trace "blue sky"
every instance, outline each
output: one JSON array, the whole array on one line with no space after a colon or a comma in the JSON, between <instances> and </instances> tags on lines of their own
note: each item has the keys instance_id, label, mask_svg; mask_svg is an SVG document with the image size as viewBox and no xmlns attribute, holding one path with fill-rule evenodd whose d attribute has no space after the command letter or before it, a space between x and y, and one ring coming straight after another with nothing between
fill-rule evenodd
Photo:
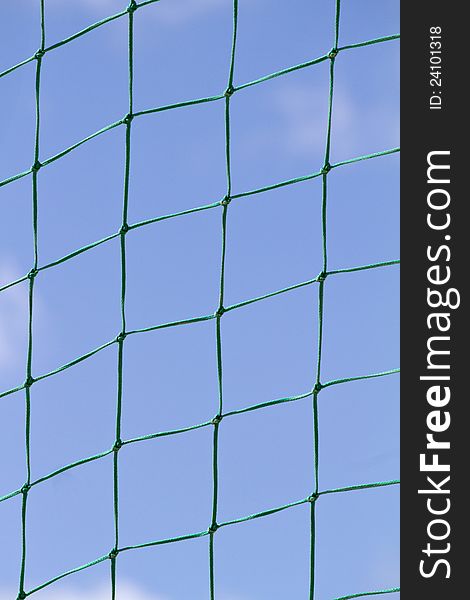
<instances>
[{"instance_id":1,"label":"blue sky","mask_svg":"<svg viewBox=\"0 0 470 600\"><path fill-rule=\"evenodd\" d=\"M233 194L319 171L323 163L328 101L329 63L324 62L237 92L231 100ZM129 213L131 223L219 201L226 189L224 105L219 101L139 117L133 121ZM315 381L318 293L316 283L227 313L222 320L224 411L308 392ZM321 270L321 178L234 200L228 209L225 304L229 305L314 278ZM230 57L232 10L231 0L162 0L135 12L135 111L222 93L225 89ZM221 249L221 210L217 208L144 226L127 234L128 266L127 320L129 330L210 314L217 308ZM219 521L227 521L307 497L313 486L313 437L311 396L297 401L227 418L220 425L219 467L220 473ZM128 337L124 345L123 439L205 422L217 413L217 370L214 319ZM212 496L212 429L208 428L125 446L120 454L121 544L128 545L205 530L210 523ZM122 17L48 54L42 60L40 157L44 159L127 114L127 21ZM117 238L40 274L35 283L33 374L44 374L114 338L120 330L120 250ZM126 131L118 126L40 170L38 204L39 265L43 265L120 229ZM112 456L108 456L33 487L28 500L26 590L110 551L113 544ZM325 496L318 501L317 600L326 600L349 593L398 585L398 488L387 488ZM107 450L114 442L117 348L114 344L84 362L32 386L31 427L32 478L37 479L70 462ZM398 378L393 376L329 387L320 393L320 490L399 477ZM393 267L329 276L325 284L325 321L321 381L394 369L398 366L398 268ZM215 536L216 591L218 600L271 600L308 598L309 507L304 504L265 518L223 528ZM333 270L399 258L398 154L337 167L328 175L328 257ZM336 60L331 157L333 163L398 146L399 84L398 41L341 52ZM234 82L235 86L327 53L333 44L334 2L241 0ZM208 596L208 539L204 538L122 553L118 560L118 600L205 600ZM29 168L34 160L34 61L0 79L2 114L0 180ZM31 176L1 187L0 286L23 276L32 267ZM24 382L27 341L28 287L25 281L0 293L0 393ZM24 391L0 398L0 496L21 487L25 480L24 439ZM39 1L19 0L2 8L0 71L34 54L39 45ZM342 1L340 46L399 32L399 1ZM126 7L120 0L46 0L46 46ZM16 599L21 550L21 497L0 502L0 600ZM109 565L106 561L32 595L35 600L103 600L110 597Z\"/></svg>"}]
</instances>

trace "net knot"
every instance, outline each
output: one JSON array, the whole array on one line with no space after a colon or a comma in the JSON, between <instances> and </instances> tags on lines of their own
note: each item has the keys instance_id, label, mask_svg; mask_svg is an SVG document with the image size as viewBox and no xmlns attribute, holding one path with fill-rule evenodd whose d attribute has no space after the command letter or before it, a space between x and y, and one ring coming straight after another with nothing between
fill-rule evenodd
<instances>
[{"instance_id":1,"label":"net knot","mask_svg":"<svg viewBox=\"0 0 470 600\"><path fill-rule=\"evenodd\" d=\"M209 533L215 533L219 527L220 526L216 523L212 523L208 530Z\"/></svg>"},{"instance_id":2,"label":"net knot","mask_svg":"<svg viewBox=\"0 0 470 600\"><path fill-rule=\"evenodd\" d=\"M129 125L132 121L134 117L134 115L130 113L129 113L127 114L126 114L122 121L124 124Z\"/></svg>"},{"instance_id":3,"label":"net knot","mask_svg":"<svg viewBox=\"0 0 470 600\"><path fill-rule=\"evenodd\" d=\"M127 113L127 114L122 121L125 125L129 125L134 117L135 116L131 113Z\"/></svg>"},{"instance_id":4,"label":"net knot","mask_svg":"<svg viewBox=\"0 0 470 600\"><path fill-rule=\"evenodd\" d=\"M126 223L124 223L121 227L119 231L120 234L126 234L129 230L129 225Z\"/></svg>"},{"instance_id":5,"label":"net knot","mask_svg":"<svg viewBox=\"0 0 470 600\"><path fill-rule=\"evenodd\" d=\"M136 11L138 7L138 5L135 0L131 0L128 5L126 10L127 10L128 13L132 13Z\"/></svg>"},{"instance_id":6,"label":"net knot","mask_svg":"<svg viewBox=\"0 0 470 600\"><path fill-rule=\"evenodd\" d=\"M119 552L120 551L116 548L114 548L109 552L108 556L110 560L114 559L118 556Z\"/></svg>"},{"instance_id":7,"label":"net knot","mask_svg":"<svg viewBox=\"0 0 470 600\"><path fill-rule=\"evenodd\" d=\"M322 390L323 386L320 382L318 382L314 385L313 389L313 393L316 394L317 394Z\"/></svg>"},{"instance_id":8,"label":"net knot","mask_svg":"<svg viewBox=\"0 0 470 600\"><path fill-rule=\"evenodd\" d=\"M123 331L117 335L116 340L117 343L122 343L125 339L127 335L127 333Z\"/></svg>"},{"instance_id":9,"label":"net knot","mask_svg":"<svg viewBox=\"0 0 470 600\"><path fill-rule=\"evenodd\" d=\"M35 172L39 171L42 166L43 166L41 162L38 160L36 160L32 166L31 169L34 173Z\"/></svg>"},{"instance_id":10,"label":"net knot","mask_svg":"<svg viewBox=\"0 0 470 600\"><path fill-rule=\"evenodd\" d=\"M322 174L326 174L330 171L332 167L331 167L330 163L326 162L321 171Z\"/></svg>"},{"instance_id":11,"label":"net knot","mask_svg":"<svg viewBox=\"0 0 470 600\"><path fill-rule=\"evenodd\" d=\"M314 492L309 496L307 500L311 503L315 503L318 499L319 498L319 494L318 492Z\"/></svg>"},{"instance_id":12,"label":"net knot","mask_svg":"<svg viewBox=\"0 0 470 600\"><path fill-rule=\"evenodd\" d=\"M41 48L37 50L34 56L34 58L38 60L42 58L45 54L45 50Z\"/></svg>"},{"instance_id":13,"label":"net knot","mask_svg":"<svg viewBox=\"0 0 470 600\"><path fill-rule=\"evenodd\" d=\"M113 449L114 453L115 452L119 451L122 447L123 443L122 440L118 439L117 439L114 444Z\"/></svg>"},{"instance_id":14,"label":"net knot","mask_svg":"<svg viewBox=\"0 0 470 600\"><path fill-rule=\"evenodd\" d=\"M27 596L25 592L23 591L19 592L19 593L17 597L17 600L24 600Z\"/></svg>"},{"instance_id":15,"label":"net knot","mask_svg":"<svg viewBox=\"0 0 470 600\"><path fill-rule=\"evenodd\" d=\"M324 271L322 271L317 277L317 281L320 282L324 282L327 276L327 273Z\"/></svg>"},{"instance_id":16,"label":"net knot","mask_svg":"<svg viewBox=\"0 0 470 600\"><path fill-rule=\"evenodd\" d=\"M220 202L222 206L228 206L230 203L232 199L231 198L229 195L226 195Z\"/></svg>"},{"instance_id":17,"label":"net knot","mask_svg":"<svg viewBox=\"0 0 470 600\"><path fill-rule=\"evenodd\" d=\"M335 59L338 54L338 49L336 48L332 48L329 53L328 56L328 58L332 60Z\"/></svg>"},{"instance_id":18,"label":"net knot","mask_svg":"<svg viewBox=\"0 0 470 600\"><path fill-rule=\"evenodd\" d=\"M32 280L33 279L37 276L38 272L39 271L35 268L32 268L27 275L28 279Z\"/></svg>"},{"instance_id":19,"label":"net knot","mask_svg":"<svg viewBox=\"0 0 470 600\"><path fill-rule=\"evenodd\" d=\"M224 94L225 97L228 98L232 96L235 91L235 89L233 85L229 85L225 91Z\"/></svg>"},{"instance_id":20,"label":"net knot","mask_svg":"<svg viewBox=\"0 0 470 600\"><path fill-rule=\"evenodd\" d=\"M31 387L31 386L35 381L35 380L30 374L26 379L24 385L26 388Z\"/></svg>"},{"instance_id":21,"label":"net knot","mask_svg":"<svg viewBox=\"0 0 470 600\"><path fill-rule=\"evenodd\" d=\"M217 414L211 421L211 424L216 425L218 425L221 421L223 417L221 414Z\"/></svg>"},{"instance_id":22,"label":"net knot","mask_svg":"<svg viewBox=\"0 0 470 600\"><path fill-rule=\"evenodd\" d=\"M24 494L28 493L31 488L31 485L27 483L26 483L22 486L21 491L21 493Z\"/></svg>"},{"instance_id":23,"label":"net knot","mask_svg":"<svg viewBox=\"0 0 470 600\"><path fill-rule=\"evenodd\" d=\"M222 317L226 310L223 306L220 306L216 311L214 314L214 316L218 318Z\"/></svg>"}]
</instances>

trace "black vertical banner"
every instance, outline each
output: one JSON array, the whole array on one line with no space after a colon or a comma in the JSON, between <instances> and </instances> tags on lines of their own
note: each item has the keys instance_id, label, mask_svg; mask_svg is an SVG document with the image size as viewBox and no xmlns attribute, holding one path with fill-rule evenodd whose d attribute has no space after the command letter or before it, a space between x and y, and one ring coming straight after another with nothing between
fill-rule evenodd
<instances>
[{"instance_id":1,"label":"black vertical banner","mask_svg":"<svg viewBox=\"0 0 470 600\"><path fill-rule=\"evenodd\" d=\"M466 55L467 26L457 3L429 0L425 2L402 2L401 9L401 260L401 535L401 597L405 600L449 600L470 597L467 584L470 573L468 544L470 504L470 421L467 416L470 397L465 384L466 375L470 374L470 316L467 311L470 252L470 198L466 183L470 178L470 151L465 147L469 134L469 114L468 73Z\"/></svg>"}]
</instances>

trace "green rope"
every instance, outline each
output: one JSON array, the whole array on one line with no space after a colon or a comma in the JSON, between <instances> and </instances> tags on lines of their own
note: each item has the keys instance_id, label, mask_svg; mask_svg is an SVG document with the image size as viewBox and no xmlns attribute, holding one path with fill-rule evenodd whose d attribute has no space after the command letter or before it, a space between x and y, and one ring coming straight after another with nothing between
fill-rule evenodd
<instances>
[{"instance_id":1,"label":"green rope","mask_svg":"<svg viewBox=\"0 0 470 600\"><path fill-rule=\"evenodd\" d=\"M32 589L27 593L23 596L21 598L29 596L36 592L37 592L66 577L84 570L96 565L108 559L110 555L105 555L78 567L69 570L62 573L38 586Z\"/></svg>"},{"instance_id":2,"label":"green rope","mask_svg":"<svg viewBox=\"0 0 470 600\"><path fill-rule=\"evenodd\" d=\"M400 369L391 369L391 370L359 376L344 378L340 379L332 380L323 384L323 388L330 386L339 384L344 383L348 383L356 381L371 379L381 377L398 373Z\"/></svg>"},{"instance_id":3,"label":"green rope","mask_svg":"<svg viewBox=\"0 0 470 600\"><path fill-rule=\"evenodd\" d=\"M158 222L199 212L216 208L222 205L226 201L224 200L174 213L163 215L128 225L129 231L153 224ZM87 251L97 247L120 236L120 232L118 231L103 238L80 248L64 256L37 268L38 272L57 266ZM232 195L231 200L254 195L315 178L322 175L321 170L317 173L289 180L254 190ZM330 169L350 163L374 158L398 152L398 148L371 155L361 156L342 163L332 165ZM348 269L342 269L328 272L334 274L344 272L351 272L355 270L361 270L364 268L373 268L379 264L385 266L399 263L398 260L372 264L370 267L363 267L359 266ZM0 292L26 281L29 275L24 276L12 282L10 282L0 287Z\"/></svg>"},{"instance_id":4,"label":"green rope","mask_svg":"<svg viewBox=\"0 0 470 600\"><path fill-rule=\"evenodd\" d=\"M116 420L115 427L115 440L113 450L113 498L114 520L114 545L109 555L111 562L111 592L112 600L116 599L116 561L119 550L119 451L122 447L121 430L123 383L123 366L124 342L127 334L126 325L126 235L128 231L128 215L129 193L131 149L131 129L133 117L133 44L134 13L137 8L135 0L131 0L127 9L128 19L128 113L123 120L126 128L125 143L125 159L122 218L120 234L121 289L120 294L121 316L121 331L117 337L118 349Z\"/></svg>"},{"instance_id":5,"label":"green rope","mask_svg":"<svg viewBox=\"0 0 470 600\"><path fill-rule=\"evenodd\" d=\"M209 553L209 592L211 600L215 600L215 534L221 528L265 517L305 504L310 504L310 572L309 599L315 599L316 505L321 498L331 495L398 485L398 480L373 482L321 490L319 476L319 396L321 391L332 386L396 374L398 369L336 379L321 383L324 330L324 291L327 279L332 276L397 265L399 261L393 260L328 270L328 178L334 169L352 164L393 154L400 150L392 148L330 164L332 130L335 62L342 52L396 40L400 37L392 35L339 46L341 0L335 0L333 48L321 56L238 85L234 84L238 21L238 0L233 0L233 24L230 58L226 91L217 95L187 100L133 112L133 78L134 12L160 0L131 1L126 9L92 24L54 44L47 46L44 0L40 0L40 47L36 53L0 73L1 78L36 60L35 91L35 109L36 119L32 167L0 181L0 187L31 175L32 190L33 265L29 273L0 287L1 292L28 281L28 337L25 382L0 393L0 399L24 390L26 407L25 434L26 481L23 486L0 497L0 503L22 495L21 552L18 600L25 598L64 578L109 560L112 596L115 600L117 592L116 578L117 558L123 552L204 537L208 537ZM329 61L328 115L323 165L317 171L254 189L232 194L230 109L233 95L245 89ZM132 119L190 106L224 101L226 190L223 199L174 213L156 216L136 223L128 224ZM223 392L222 320L223 314L311 285L318 285L318 329L314 385L310 391L251 405L224 413ZM159 323L128 331L126 327L126 240L129 233L165 220L182 217L212 209L221 209L222 238L218 304L214 313L165 323ZM230 203L309 180L321 178L322 269L318 276L224 307L228 215ZM124 343L128 336L198 323L214 319L218 394L216 415L210 420L167 431L161 431L122 440L121 421L123 394ZM219 486L218 453L221 423L224 419L303 400L312 404L313 432L313 481L311 493L306 498L221 523L217 522ZM123 447L164 437L189 434L193 430L213 427L212 466L212 515L209 527L203 531L121 547L119 543L119 454ZM40 99L42 62L47 54L118 19L128 19L128 103L126 115L47 158L40 160ZM121 330L117 337L46 373L33 376L33 309L35 279L41 272L61 265L119 237L121 278L120 293ZM44 264L40 264L38 248L38 180L40 170L57 161L97 137L119 126L125 126L125 156L122 216L120 230ZM69 471L109 456L113 455L113 510L114 532L112 547L109 553L87 563L59 574L29 591L24 590L27 562L27 510L29 493L33 487L44 484ZM117 386L115 420L115 438L111 448L65 465L34 480L31 476L31 392L35 384L50 377L54 377L116 344L117 350ZM399 587L348 595L334 600L342 600L398 592Z\"/></svg>"},{"instance_id":6,"label":"green rope","mask_svg":"<svg viewBox=\"0 0 470 600\"><path fill-rule=\"evenodd\" d=\"M316 501L310 495L309 497L260 512L248 515L240 518L219 523L217 529L229 526L235 525L265 517L296 507ZM118 553L169 544L208 536L212 536L211 527L207 530L175 537L160 539L119 548ZM63 573L43 583L26 594L28 596L46 587L67 576L89 568L110 558L110 555L104 555L92 561ZM370 489L381 486L388 486L398 484L397 480L390 482L384 482L367 484L343 489L320 492L319 496L326 493L330 493L346 491L352 491L358 489ZM334 599L337 600L343 600L350 598L396 592L400 590L398 587L393 589L359 593Z\"/></svg>"},{"instance_id":7,"label":"green rope","mask_svg":"<svg viewBox=\"0 0 470 600\"><path fill-rule=\"evenodd\" d=\"M108 125L93 133L42 162L42 167L46 166L58 160L89 141L127 122L125 117ZM206 98L200 98L146 110L135 113L135 117L157 112L175 109L224 99L226 93ZM293 71L307 67L329 59L329 53L319 59L301 64L286 70L279 71L259 79L237 87L233 87L232 94L252 85L256 85L264 82L270 79L284 75ZM370 158L372 158L400 151L398 147L390 150L383 151L341 162L331 166L331 168ZM31 168L0 181L0 187L13 182L32 173L33 169ZM277 187L306 180L321 175L321 172L318 173L275 185ZM358 45L358 47L369 45L373 43L379 43L387 41L391 39L398 39L399 36L388 36L390 37L367 41ZM248 195L266 190L261 189L243 194ZM231 197L233 198L242 197L238 194ZM344 49L337 49L338 53ZM268 187L266 191L274 188Z\"/></svg>"},{"instance_id":8,"label":"green rope","mask_svg":"<svg viewBox=\"0 0 470 600\"><path fill-rule=\"evenodd\" d=\"M228 208L231 200L232 186L231 166L230 113L230 100L233 93L233 83L236 47L238 18L238 0L233 0L233 23L231 53L229 72L226 90L224 94L225 100L225 151L226 173L226 193L222 205L222 242L218 309L215 314L216 320L216 344L218 387L218 411L212 422L214 426L213 437L213 466L212 470L213 486L212 515L211 524L209 528L209 577L210 599L215 600L214 536L219 526L217 522L218 504L218 460L219 428L223 412L223 372L222 349L221 319L225 311L224 305L225 275L227 236L227 224Z\"/></svg>"},{"instance_id":9,"label":"green rope","mask_svg":"<svg viewBox=\"0 0 470 600\"><path fill-rule=\"evenodd\" d=\"M391 486L399 484L399 480L391 480L389 481L385 481L365 484L361 484L339 488L329 489L319 492L319 495L335 494L338 493L353 491L383 487Z\"/></svg>"},{"instance_id":10,"label":"green rope","mask_svg":"<svg viewBox=\"0 0 470 600\"><path fill-rule=\"evenodd\" d=\"M339 37L340 11L340 0L336 0L334 39L333 48L328 55L330 61L329 74L329 89L327 127L323 169L321 170L322 184L321 228L322 232L322 272L318 278L319 283L318 292L318 330L316 376L313 392L313 407L314 487L310 509L310 581L309 596L310 600L315 600L315 581L316 563L315 559L316 547L316 501L319 497L319 421L318 396L323 387L321 383L321 371L324 328L324 288L328 270L328 247L327 224L328 174L331 170L330 159L334 85L334 69Z\"/></svg>"},{"instance_id":11,"label":"green rope","mask_svg":"<svg viewBox=\"0 0 470 600\"><path fill-rule=\"evenodd\" d=\"M382 590L374 591L358 593L350 595L339 597L333 600L348 600L356 598L364 597L369 596L380 595L398 592L400 591L400 587L395 587L397 588L393 588Z\"/></svg>"},{"instance_id":12,"label":"green rope","mask_svg":"<svg viewBox=\"0 0 470 600\"><path fill-rule=\"evenodd\" d=\"M44 0L40 0L41 44L36 56L35 95L35 116L34 159L32 170L32 217L33 239L33 266L29 275L28 314L28 342L25 387L25 446L26 468L26 482L22 488L21 535L21 558L18 597L20 599L25 597L25 579L27 548L27 513L28 495L31 488L31 450L30 446L31 434L31 388L32 382L33 328L34 285L38 262L38 174L40 166L39 158L40 144L40 92L42 59L45 42L44 7Z\"/></svg>"},{"instance_id":13,"label":"green rope","mask_svg":"<svg viewBox=\"0 0 470 600\"><path fill-rule=\"evenodd\" d=\"M287 403L295 402L312 397L313 392L311 391L305 393L273 400L248 406L244 408L226 412L222 414L220 420L254 411ZM214 421L210 420L205 422L177 429L157 432L124 440L122 442L122 446L144 441L186 433L198 429L214 425ZM57 476L69 470L105 457L114 452L115 446L100 453L79 460L64 466L31 482L30 486L33 487ZM338 488L319 492L318 495L322 495L359 489L365 489L369 487L379 487L383 485L390 485L398 483L398 479L392 481L380 482L372 484L361 484L344 488ZM21 493L21 488L0 497L0 502L5 501Z\"/></svg>"}]
</instances>

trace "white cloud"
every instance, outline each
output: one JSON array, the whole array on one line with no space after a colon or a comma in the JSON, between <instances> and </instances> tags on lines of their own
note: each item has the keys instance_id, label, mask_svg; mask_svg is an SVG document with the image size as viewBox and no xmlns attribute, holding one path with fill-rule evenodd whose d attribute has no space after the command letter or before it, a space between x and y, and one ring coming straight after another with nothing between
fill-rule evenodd
<instances>
[{"instance_id":1,"label":"white cloud","mask_svg":"<svg viewBox=\"0 0 470 600\"><path fill-rule=\"evenodd\" d=\"M261 119L245 133L243 142L249 157L255 157L262 153L281 146L284 153L297 158L323 153L325 147L326 133L327 99L323 90L317 89L311 85L297 84L286 81L273 92L269 99L269 116Z\"/></svg>"},{"instance_id":2,"label":"white cloud","mask_svg":"<svg viewBox=\"0 0 470 600\"><path fill-rule=\"evenodd\" d=\"M271 101L272 121L259 125L246 134L245 145L254 156L272 147L282 141L283 150L294 157L323 154L326 142L328 102L328 91L324 87L320 89L310 84L286 82L272 94ZM392 111L389 103L385 102L367 107L358 106L357 102L345 88L337 85L335 89L332 119L332 147L335 157L349 158L355 155L365 137L373 139L377 136L399 142L399 120L396 111ZM365 133L362 128L369 123L369 128Z\"/></svg>"},{"instance_id":3,"label":"white cloud","mask_svg":"<svg viewBox=\"0 0 470 600\"><path fill-rule=\"evenodd\" d=\"M279 113L281 125L285 130L285 141L287 150L294 154L303 154L313 151L321 150L325 147L327 104L324 92L313 87L304 85L287 84L277 93L274 99L274 106Z\"/></svg>"},{"instance_id":4,"label":"white cloud","mask_svg":"<svg viewBox=\"0 0 470 600\"><path fill-rule=\"evenodd\" d=\"M332 145L334 145L334 153L336 157L349 158L359 153L367 151L367 147L360 143L364 139L371 140L372 144L379 142L380 146L369 145L370 151L383 149L381 140L389 140L388 145L399 145L399 118L397 105L383 98L379 103L371 101L366 104L359 104L358 98L352 98L348 91L337 84L334 95L332 121Z\"/></svg>"},{"instance_id":5,"label":"white cloud","mask_svg":"<svg viewBox=\"0 0 470 600\"><path fill-rule=\"evenodd\" d=\"M72 586L68 587L63 585L58 590L53 584L42 592L38 592L38 600L75 600L110 600L110 583L103 583L92 588L85 588L79 589ZM135 583L128 581L119 581L117 584L117 600L187 600L180 597L163 595L156 592L151 592L145 591ZM0 600L15 600L17 596L17 590L12 589L0 588ZM246 596L241 596L237 594L233 594L221 591L220 595L220 600L252 600ZM33 593L32 600L37 596Z\"/></svg>"},{"instance_id":6,"label":"white cloud","mask_svg":"<svg viewBox=\"0 0 470 600\"><path fill-rule=\"evenodd\" d=\"M102 584L92 588L81 589L61 586L61 589L54 589L54 583L51 587L47 588L47 596L44 596L44 592L38 594L38 598L42 600L47 597L47 600L110 600L110 584ZM128 581L126 582L118 582L117 587L117 600L184 600L180 598L166 596L156 593L145 591L134 583ZM15 600L17 596L17 590L0 588L0 600ZM221 593L220 600L248 600L248 598L230 594ZM34 594L31 598L35 598Z\"/></svg>"},{"instance_id":7,"label":"white cloud","mask_svg":"<svg viewBox=\"0 0 470 600\"><path fill-rule=\"evenodd\" d=\"M302 154L324 150L326 141L328 101L328 92L324 88L320 90L308 85L299 85L289 84L277 95L276 104L286 131L285 136L288 150L294 154ZM353 152L355 143L361 135L355 115L360 112L346 90L337 85L334 94L332 121L332 141L336 155L347 157ZM374 107L373 111L383 113L382 123L387 127L386 107Z\"/></svg>"},{"instance_id":8,"label":"white cloud","mask_svg":"<svg viewBox=\"0 0 470 600\"><path fill-rule=\"evenodd\" d=\"M110 596L110 584L103 584L90 589L67 588L54 589L54 585L47 589L47 600L109 600ZM117 586L117 600L170 600L169 597L158 594L148 593L136 585L130 582L120 582ZM12 590L0 589L0 600L13 600L17 597L17 592ZM41 599L45 597L43 591L43 595L38 594ZM36 597L33 594L32 598Z\"/></svg>"}]
</instances>

